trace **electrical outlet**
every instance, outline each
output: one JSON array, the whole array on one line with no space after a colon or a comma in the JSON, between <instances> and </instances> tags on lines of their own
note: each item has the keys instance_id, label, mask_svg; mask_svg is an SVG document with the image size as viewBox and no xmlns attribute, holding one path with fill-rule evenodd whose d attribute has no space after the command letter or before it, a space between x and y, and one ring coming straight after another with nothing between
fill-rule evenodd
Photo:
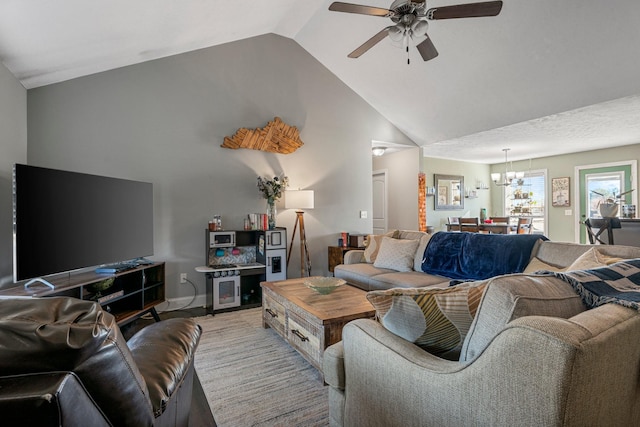
<instances>
[{"instance_id":1,"label":"electrical outlet","mask_svg":"<svg viewBox=\"0 0 640 427\"><path fill-rule=\"evenodd\" d=\"M180 283L186 283L187 281L187 273L181 273L180 276Z\"/></svg>"}]
</instances>

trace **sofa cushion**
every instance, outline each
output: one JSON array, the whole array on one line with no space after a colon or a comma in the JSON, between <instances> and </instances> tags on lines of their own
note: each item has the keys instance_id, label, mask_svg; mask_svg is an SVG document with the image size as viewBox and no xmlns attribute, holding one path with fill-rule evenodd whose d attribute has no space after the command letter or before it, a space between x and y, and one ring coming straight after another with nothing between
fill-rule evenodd
<instances>
[{"instance_id":1,"label":"sofa cushion","mask_svg":"<svg viewBox=\"0 0 640 427\"><path fill-rule=\"evenodd\" d=\"M541 243L533 254L542 261L560 267L568 267L581 255L595 246L599 252L604 255L626 259L640 258L640 247L636 247L616 245L589 245L565 242L560 242L546 241Z\"/></svg>"},{"instance_id":2,"label":"sofa cushion","mask_svg":"<svg viewBox=\"0 0 640 427\"><path fill-rule=\"evenodd\" d=\"M462 344L472 322L485 286L485 282L470 282L456 287L442 288L414 288L402 289L398 288L381 291L372 291L367 294L367 298L376 310L377 317L381 324L391 332L419 346L432 354L453 360L458 357Z\"/></svg>"},{"instance_id":3,"label":"sofa cushion","mask_svg":"<svg viewBox=\"0 0 640 427\"><path fill-rule=\"evenodd\" d=\"M398 271L412 271L414 263L415 255L419 240L394 239L390 237L384 236L378 253L374 263L374 267L381 268L386 268Z\"/></svg>"},{"instance_id":4,"label":"sofa cushion","mask_svg":"<svg viewBox=\"0 0 640 427\"><path fill-rule=\"evenodd\" d=\"M520 317L533 315L561 317L566 319L587 310L580 297L569 284L552 276L540 276L520 274L514 274L489 279L476 316L463 344L460 358L460 362L470 362L480 355L490 343L505 327L509 322Z\"/></svg>"},{"instance_id":5,"label":"sofa cushion","mask_svg":"<svg viewBox=\"0 0 640 427\"><path fill-rule=\"evenodd\" d=\"M621 258L608 256L603 254L596 248L592 247L575 260L565 271L582 270L603 267L622 260Z\"/></svg>"},{"instance_id":6,"label":"sofa cushion","mask_svg":"<svg viewBox=\"0 0 640 427\"><path fill-rule=\"evenodd\" d=\"M385 234L379 235L367 235L366 245L364 253L364 258L367 263L372 263L375 261L379 251L382 240L385 237L395 237L398 233L396 229Z\"/></svg>"},{"instance_id":7,"label":"sofa cushion","mask_svg":"<svg viewBox=\"0 0 640 427\"><path fill-rule=\"evenodd\" d=\"M370 290L385 290L393 288L414 288L425 287L434 288L432 287L443 288L448 287L450 283L449 279L444 277L426 274L420 271L400 272L394 271L390 271L371 277L368 284Z\"/></svg>"},{"instance_id":8,"label":"sofa cushion","mask_svg":"<svg viewBox=\"0 0 640 427\"><path fill-rule=\"evenodd\" d=\"M539 271L550 271L554 272L565 271L567 267L561 267L553 265L546 263L538 258L537 257L533 257L523 272L524 273L533 273Z\"/></svg>"},{"instance_id":9,"label":"sofa cushion","mask_svg":"<svg viewBox=\"0 0 640 427\"><path fill-rule=\"evenodd\" d=\"M532 251L540 239L549 240L543 236L522 234L522 235L488 234L461 232L438 232L431 237L425 251L422 269L426 273L444 276L453 279L467 279L480 280L504 274L522 272L530 261Z\"/></svg>"},{"instance_id":10,"label":"sofa cushion","mask_svg":"<svg viewBox=\"0 0 640 427\"><path fill-rule=\"evenodd\" d=\"M395 235L391 237L400 239L413 240L420 240L423 236L427 235L427 233L422 231L408 230L397 230Z\"/></svg>"},{"instance_id":11,"label":"sofa cushion","mask_svg":"<svg viewBox=\"0 0 640 427\"><path fill-rule=\"evenodd\" d=\"M334 268L334 276L343 279L351 285L355 286L364 290L378 289L376 287L372 287L372 283L378 275L389 273L393 273L395 271L388 269L376 268L373 264L367 263L358 263L360 264L339 265Z\"/></svg>"}]
</instances>

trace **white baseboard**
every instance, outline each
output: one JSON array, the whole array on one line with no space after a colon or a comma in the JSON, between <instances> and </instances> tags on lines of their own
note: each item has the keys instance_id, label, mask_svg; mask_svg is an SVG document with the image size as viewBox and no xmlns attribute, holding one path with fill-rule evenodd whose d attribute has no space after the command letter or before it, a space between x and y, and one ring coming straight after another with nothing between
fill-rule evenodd
<instances>
[{"instance_id":1,"label":"white baseboard","mask_svg":"<svg viewBox=\"0 0 640 427\"><path fill-rule=\"evenodd\" d=\"M155 307L158 313L177 310L190 308L205 307L206 305L206 299L205 295L197 295L195 298L191 297L187 297L169 298L163 303Z\"/></svg>"}]
</instances>

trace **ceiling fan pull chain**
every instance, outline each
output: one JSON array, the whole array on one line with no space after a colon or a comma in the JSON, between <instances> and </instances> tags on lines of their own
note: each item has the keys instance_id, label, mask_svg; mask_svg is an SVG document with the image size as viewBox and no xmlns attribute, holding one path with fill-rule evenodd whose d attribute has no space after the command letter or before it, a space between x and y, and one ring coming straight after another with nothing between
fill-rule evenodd
<instances>
[{"instance_id":1,"label":"ceiling fan pull chain","mask_svg":"<svg viewBox=\"0 0 640 427\"><path fill-rule=\"evenodd\" d=\"M409 66L410 62L410 52L409 48L410 42L410 36L409 29L405 27L405 31L404 44L407 55L407 63Z\"/></svg>"}]
</instances>

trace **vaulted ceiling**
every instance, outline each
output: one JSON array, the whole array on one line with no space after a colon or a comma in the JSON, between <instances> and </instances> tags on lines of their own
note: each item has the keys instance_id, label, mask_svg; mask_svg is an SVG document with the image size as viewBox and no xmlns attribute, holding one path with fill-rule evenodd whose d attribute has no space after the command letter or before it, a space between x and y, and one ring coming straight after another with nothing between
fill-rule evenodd
<instances>
[{"instance_id":1,"label":"vaulted ceiling","mask_svg":"<svg viewBox=\"0 0 640 427\"><path fill-rule=\"evenodd\" d=\"M213 0L115 0L107 1L65 0L7 0L0 3L0 60L28 89L128 65L272 32L293 39L414 141L429 156L496 164L504 160L502 148L510 148L509 157L515 160L607 147L640 143L640 3L635 0L505 0L499 16L430 21L428 32L440 55L424 63L415 48L408 50L411 63L407 65L407 52L387 38L356 60L346 55L392 22L387 18L328 11L331 0L276 0L245 2ZM392 0L369 0L355 3L388 8ZM460 3L452 0L428 0L429 8Z\"/></svg>"}]
</instances>

